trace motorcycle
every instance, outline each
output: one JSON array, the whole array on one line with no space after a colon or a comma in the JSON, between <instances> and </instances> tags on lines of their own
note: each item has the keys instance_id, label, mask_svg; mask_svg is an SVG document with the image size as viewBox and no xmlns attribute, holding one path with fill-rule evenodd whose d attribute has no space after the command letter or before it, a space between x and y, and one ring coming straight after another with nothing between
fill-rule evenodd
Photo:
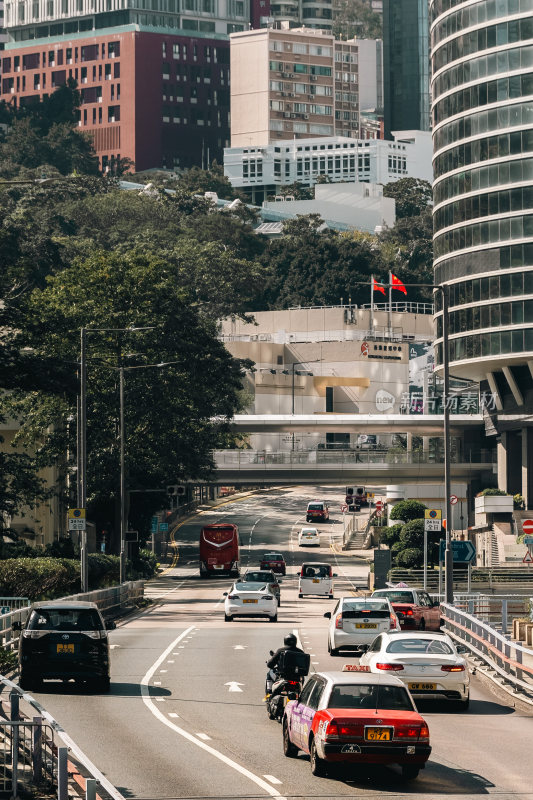
<instances>
[{"instance_id":1,"label":"motorcycle","mask_svg":"<svg viewBox=\"0 0 533 800\"><path fill-rule=\"evenodd\" d=\"M285 706L289 700L298 699L302 689L302 683L303 679L283 677L277 670L271 670L267 673L266 688L266 706L268 718L272 720L276 719L281 723L283 716ZM274 655L273 651L270 651L270 656Z\"/></svg>"}]
</instances>

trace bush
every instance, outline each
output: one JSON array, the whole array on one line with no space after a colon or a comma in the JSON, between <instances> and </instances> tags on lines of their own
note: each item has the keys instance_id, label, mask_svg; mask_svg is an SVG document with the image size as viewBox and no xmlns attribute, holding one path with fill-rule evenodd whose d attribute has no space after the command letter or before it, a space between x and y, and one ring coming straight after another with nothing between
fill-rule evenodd
<instances>
[{"instance_id":1,"label":"bush","mask_svg":"<svg viewBox=\"0 0 533 800\"><path fill-rule=\"evenodd\" d=\"M73 543L73 542L70 538L64 538L47 544L42 552L45 557L60 558L73 559L79 557L79 547Z\"/></svg>"},{"instance_id":2,"label":"bush","mask_svg":"<svg viewBox=\"0 0 533 800\"><path fill-rule=\"evenodd\" d=\"M3 542L1 546L1 558L6 559L23 558L21 557L32 558L42 553L40 551L23 541L19 541L15 542Z\"/></svg>"},{"instance_id":3,"label":"bush","mask_svg":"<svg viewBox=\"0 0 533 800\"><path fill-rule=\"evenodd\" d=\"M408 548L401 551L398 555L396 560L398 565L399 566L407 568L417 568L423 566L423 550L416 548Z\"/></svg>"},{"instance_id":4,"label":"bush","mask_svg":"<svg viewBox=\"0 0 533 800\"><path fill-rule=\"evenodd\" d=\"M395 543L399 541L400 533L403 526L400 522L392 526L382 528L380 532L380 542L392 548Z\"/></svg>"},{"instance_id":5,"label":"bush","mask_svg":"<svg viewBox=\"0 0 533 800\"><path fill-rule=\"evenodd\" d=\"M517 509L523 509L525 505L524 497L519 493L518 493L513 496L513 500L514 508Z\"/></svg>"},{"instance_id":6,"label":"bush","mask_svg":"<svg viewBox=\"0 0 533 800\"><path fill-rule=\"evenodd\" d=\"M423 549L424 539L424 519L414 519L402 526L400 537L400 542L404 550L405 549L414 548L419 549Z\"/></svg>"},{"instance_id":7,"label":"bush","mask_svg":"<svg viewBox=\"0 0 533 800\"><path fill-rule=\"evenodd\" d=\"M486 488L478 493L476 496L478 497L487 496L506 496L508 493L505 491L495 488Z\"/></svg>"},{"instance_id":8,"label":"bush","mask_svg":"<svg viewBox=\"0 0 533 800\"><path fill-rule=\"evenodd\" d=\"M120 579L120 560L118 556L106 555L102 553L90 553L88 556L88 566L89 588L104 588L119 583Z\"/></svg>"},{"instance_id":9,"label":"bush","mask_svg":"<svg viewBox=\"0 0 533 800\"><path fill-rule=\"evenodd\" d=\"M158 563L156 555L147 549L140 549L138 558L133 560L132 567L133 572L136 578L149 578L156 574Z\"/></svg>"},{"instance_id":10,"label":"bush","mask_svg":"<svg viewBox=\"0 0 533 800\"><path fill-rule=\"evenodd\" d=\"M390 519L400 520L406 523L412 520L424 518L424 513L427 507L419 501L410 499L398 502L392 509L389 515Z\"/></svg>"},{"instance_id":11,"label":"bush","mask_svg":"<svg viewBox=\"0 0 533 800\"><path fill-rule=\"evenodd\" d=\"M78 593L80 589L80 560L43 557L19 558L0 561L0 595L28 597L32 601L52 599ZM89 589L104 588L119 583L119 557L101 554L88 554Z\"/></svg>"}]
</instances>

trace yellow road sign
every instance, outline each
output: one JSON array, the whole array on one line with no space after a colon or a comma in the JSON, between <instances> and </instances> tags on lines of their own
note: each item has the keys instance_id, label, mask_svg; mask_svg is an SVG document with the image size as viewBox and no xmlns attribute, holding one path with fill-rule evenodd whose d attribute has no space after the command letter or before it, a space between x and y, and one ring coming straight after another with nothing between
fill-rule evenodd
<instances>
[{"instance_id":1,"label":"yellow road sign","mask_svg":"<svg viewBox=\"0 0 533 800\"><path fill-rule=\"evenodd\" d=\"M441 520L442 518L442 511L439 509L426 509L424 513L425 519L430 519Z\"/></svg>"},{"instance_id":2,"label":"yellow road sign","mask_svg":"<svg viewBox=\"0 0 533 800\"><path fill-rule=\"evenodd\" d=\"M86 508L75 508L68 510L68 519L86 519Z\"/></svg>"}]
</instances>

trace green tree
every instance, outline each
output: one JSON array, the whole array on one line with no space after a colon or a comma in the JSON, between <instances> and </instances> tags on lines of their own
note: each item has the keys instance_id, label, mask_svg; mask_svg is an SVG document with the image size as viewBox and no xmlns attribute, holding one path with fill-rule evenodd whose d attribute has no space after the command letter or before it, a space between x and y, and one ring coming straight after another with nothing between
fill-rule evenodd
<instances>
[{"instance_id":1,"label":"green tree","mask_svg":"<svg viewBox=\"0 0 533 800\"><path fill-rule=\"evenodd\" d=\"M397 502L389 513L389 518L395 520L400 520L406 523L414 520L423 519L426 507L422 502L412 499Z\"/></svg>"},{"instance_id":2,"label":"green tree","mask_svg":"<svg viewBox=\"0 0 533 800\"><path fill-rule=\"evenodd\" d=\"M333 23L333 32L337 38L350 39L354 37L376 39L382 38L382 20L381 15L373 11L371 5L363 0L338 0Z\"/></svg>"},{"instance_id":3,"label":"green tree","mask_svg":"<svg viewBox=\"0 0 533 800\"><path fill-rule=\"evenodd\" d=\"M180 263L143 253L112 254L102 250L85 259L78 259L56 275L49 275L44 289L35 288L21 306L21 327L11 335L18 348L30 347L37 356L59 359L77 369L80 327L117 328L156 326L156 330L118 334L96 334L90 337L88 396L88 477L90 513L100 526L113 525L118 495L118 374L116 370L120 351L129 366L174 362L163 368L132 369L126 372L125 416L127 437L128 486L132 489L160 489L170 480L207 479L214 469L211 451L229 441L227 421L238 407L242 378L241 364L231 357L217 337L216 322L199 310L183 280L185 269L197 255L186 248ZM18 391L4 397L4 408L21 423L18 442L29 448L47 432L41 451L41 461L56 462L76 443L66 437L75 435L67 422L75 410L75 397L65 391L62 396ZM154 493L133 508L133 525L164 500ZM217 425L211 422L214 417L221 419Z\"/></svg>"},{"instance_id":4,"label":"green tree","mask_svg":"<svg viewBox=\"0 0 533 800\"><path fill-rule=\"evenodd\" d=\"M380 543L387 545L390 549L400 538L400 533L403 527L403 523L399 523L392 526L380 528Z\"/></svg>"},{"instance_id":5,"label":"green tree","mask_svg":"<svg viewBox=\"0 0 533 800\"><path fill-rule=\"evenodd\" d=\"M431 184L424 180L411 177L388 183L384 186L383 193L385 197L389 197L394 199L396 203L396 218L398 219L420 215L433 205L433 197Z\"/></svg>"},{"instance_id":6,"label":"green tree","mask_svg":"<svg viewBox=\"0 0 533 800\"><path fill-rule=\"evenodd\" d=\"M402 526L400 535L400 539L403 549L412 548L417 548L422 549L424 541L424 519L413 519Z\"/></svg>"},{"instance_id":7,"label":"green tree","mask_svg":"<svg viewBox=\"0 0 533 800\"><path fill-rule=\"evenodd\" d=\"M213 161L209 170L204 170L195 166L184 172L178 179L177 186L183 190L192 193L203 194L206 192L216 192L219 198L226 199L234 199L236 196L227 177L225 176L223 166L219 165L216 161Z\"/></svg>"}]
</instances>

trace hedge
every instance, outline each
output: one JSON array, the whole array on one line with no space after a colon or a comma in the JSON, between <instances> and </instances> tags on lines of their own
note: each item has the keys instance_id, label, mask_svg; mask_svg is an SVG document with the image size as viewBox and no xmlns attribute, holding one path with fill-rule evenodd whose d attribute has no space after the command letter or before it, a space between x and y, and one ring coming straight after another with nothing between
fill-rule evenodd
<instances>
[{"instance_id":1,"label":"hedge","mask_svg":"<svg viewBox=\"0 0 533 800\"><path fill-rule=\"evenodd\" d=\"M0 560L0 596L26 597L33 601L57 598L80 592L80 564L79 560L44 557L45 558L21 558ZM102 554L89 554L88 561L90 589L102 588L119 582L119 559L115 556L106 556Z\"/></svg>"}]
</instances>

